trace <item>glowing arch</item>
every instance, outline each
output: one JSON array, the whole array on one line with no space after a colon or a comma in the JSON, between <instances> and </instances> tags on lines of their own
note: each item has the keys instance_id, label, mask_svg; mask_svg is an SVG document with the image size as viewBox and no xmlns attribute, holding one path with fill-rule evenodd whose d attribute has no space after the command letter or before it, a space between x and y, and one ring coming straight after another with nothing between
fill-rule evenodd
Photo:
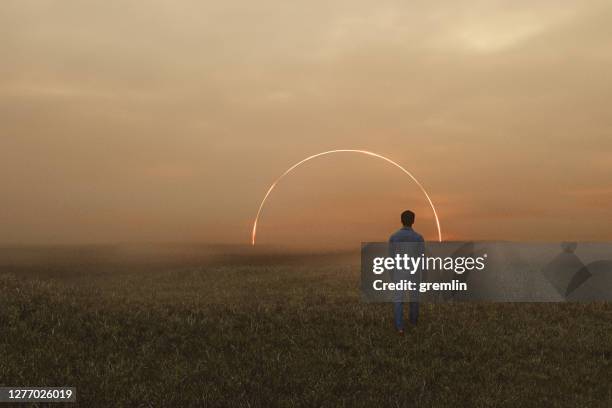
<instances>
[{"instance_id":1,"label":"glowing arch","mask_svg":"<svg viewBox=\"0 0 612 408\"><path fill-rule=\"evenodd\" d=\"M438 240L442 242L442 234L439 219L434 205L429 195L423 186L410 172L400 165L392 160L386 157L376 153L364 150L348 149L338 149L336 150L331 150L312 155L300 161L292 166L274 181L267 191L260 205L253 224L252 235L252 246L254 246L256 241L257 224L261 213L267 199L278 183L287 175L295 169L306 162L318 157L335 153L340 153L344 152L353 153L358 153L363 154L381 159L393 165L401 170L413 180L424 194L433 212L436 223L438 234Z\"/></svg>"}]
</instances>

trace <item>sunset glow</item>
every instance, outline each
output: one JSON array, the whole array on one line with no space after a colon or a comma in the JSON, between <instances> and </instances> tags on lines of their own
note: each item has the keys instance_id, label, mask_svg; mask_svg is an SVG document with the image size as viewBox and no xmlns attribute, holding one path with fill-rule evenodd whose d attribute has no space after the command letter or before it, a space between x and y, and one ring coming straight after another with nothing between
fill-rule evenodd
<instances>
[{"instance_id":1,"label":"sunset glow","mask_svg":"<svg viewBox=\"0 0 612 408\"><path fill-rule=\"evenodd\" d=\"M251 244L254 246L256 242L256 237L258 221L267 199L278 183L288 174L301 165L315 158L335 153L358 153L363 154L381 159L400 169L413 180L424 194L433 212L436 224L438 235L438 240L442 242L442 234L439 219L434 205L429 195L421 183L406 169L394 161L384 156L370 151L354 149L337 149L323 152L309 156L293 165L277 178L268 189L260 205L253 224L251 239Z\"/></svg>"}]
</instances>

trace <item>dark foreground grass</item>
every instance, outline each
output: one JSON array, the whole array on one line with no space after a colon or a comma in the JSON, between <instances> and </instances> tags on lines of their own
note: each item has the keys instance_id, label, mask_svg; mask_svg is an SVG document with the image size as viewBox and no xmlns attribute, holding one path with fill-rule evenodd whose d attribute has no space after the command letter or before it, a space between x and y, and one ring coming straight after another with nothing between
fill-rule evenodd
<instances>
[{"instance_id":1,"label":"dark foreground grass","mask_svg":"<svg viewBox=\"0 0 612 408\"><path fill-rule=\"evenodd\" d=\"M612 407L612 306L604 304L447 304L423 305L421 325L401 339L391 329L390 305L360 303L356 270L348 267L240 266L215 266L166 271L109 274L75 280L22 278L19 274L0 274L0 381L1 385L55 386L68 385L78 387L79 406L109 406L310 407L401 406L478 407Z\"/></svg>"}]
</instances>

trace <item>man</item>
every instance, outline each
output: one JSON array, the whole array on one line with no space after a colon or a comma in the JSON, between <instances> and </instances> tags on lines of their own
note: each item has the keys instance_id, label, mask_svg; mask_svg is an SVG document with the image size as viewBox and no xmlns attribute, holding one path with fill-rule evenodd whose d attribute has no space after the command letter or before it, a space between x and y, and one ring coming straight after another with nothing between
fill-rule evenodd
<instances>
[{"instance_id":1,"label":"man","mask_svg":"<svg viewBox=\"0 0 612 408\"><path fill-rule=\"evenodd\" d=\"M424 253L424 240L422 236L411 228L415 220L415 213L409 210L405 210L401 215L401 221L404 226L389 237L390 251L395 254L408 252L411 257L417 257ZM403 306L405 293L400 291L395 298L393 304L394 323L399 335L404 335ZM417 297L419 291L410 294L411 298L409 305L409 318L412 325L416 326L418 319L419 305ZM419 285L421 271L418 271L408 277L404 276L402 272L394 271L394 279L398 281L404 278L408 278ZM402 245L399 243L414 243L416 244Z\"/></svg>"}]
</instances>

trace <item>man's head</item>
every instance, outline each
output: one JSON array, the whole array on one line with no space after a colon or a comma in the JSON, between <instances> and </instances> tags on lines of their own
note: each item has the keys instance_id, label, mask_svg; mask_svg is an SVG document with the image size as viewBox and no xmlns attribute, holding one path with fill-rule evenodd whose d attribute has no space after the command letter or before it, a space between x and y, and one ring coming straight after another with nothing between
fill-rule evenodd
<instances>
[{"instance_id":1,"label":"man's head","mask_svg":"<svg viewBox=\"0 0 612 408\"><path fill-rule=\"evenodd\" d=\"M410 227L413 225L415 218L415 213L409 210L405 210L401 215L401 221L404 227Z\"/></svg>"}]
</instances>

